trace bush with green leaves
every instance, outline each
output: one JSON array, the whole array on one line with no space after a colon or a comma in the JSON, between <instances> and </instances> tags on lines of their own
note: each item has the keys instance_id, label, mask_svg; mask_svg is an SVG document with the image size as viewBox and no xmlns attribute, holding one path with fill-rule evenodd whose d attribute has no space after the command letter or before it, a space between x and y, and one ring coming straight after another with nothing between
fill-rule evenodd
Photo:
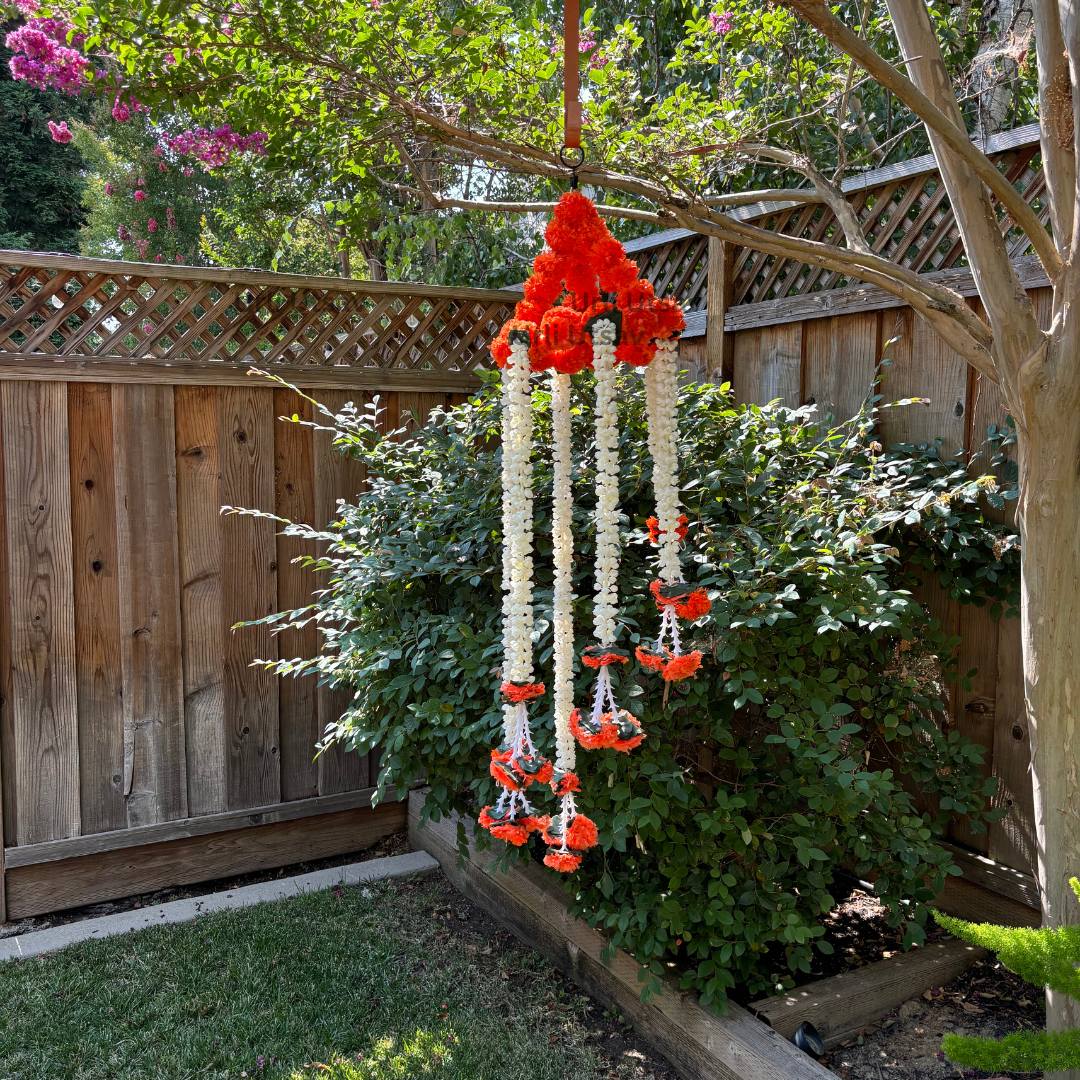
<instances>
[{"instance_id":1,"label":"bush with green leaves","mask_svg":"<svg viewBox=\"0 0 1080 1080\"><path fill-rule=\"evenodd\" d=\"M871 880L909 942L921 940L926 902L955 868L939 842L947 820L969 815L974 829L984 824L988 783L980 770L981 750L949 728L942 703L942 662L949 645L913 596L899 555L917 549L956 594L979 603L1009 593L1019 560L1005 530L985 521L977 505L989 479L971 480L959 463L939 460L932 448L888 455L872 439L872 412L830 429L811 410L736 405L727 387L688 385L679 395L683 501L693 524L686 549L686 577L708 588L714 609L689 635L707 657L697 678L666 688L656 677L633 668L620 675L619 697L641 718L649 737L634 753L579 752L585 810L600 826L600 844L569 883L576 910L655 974L676 970L683 985L718 1006L730 991L759 994L811 969L816 951L830 952L820 920L844 889L843 871ZM329 554L311 564L328 572L315 607L272 617L280 628L315 618L328 638L324 654L313 662L284 659L270 665L286 676L308 674L355 688L351 707L329 736L380 754L379 791L427 780L430 812L472 815L495 795L486 756L500 738L500 478L498 392L491 386L410 437L380 435L372 411L322 417L342 449L366 460L370 487L323 532L287 525L288 532L330 541ZM640 378L629 372L621 378L621 504L627 519L621 577L623 645L655 634L658 618L648 591L654 555L643 524L653 510ZM582 647L590 624L592 533L591 388L583 378L574 404L576 618ZM536 652L541 671L551 658L550 460L541 449L536 456ZM549 436L548 395L536 389L537 437L542 448ZM535 729L550 741L550 717L535 711ZM589 673L582 671L578 689L584 701Z\"/></svg>"},{"instance_id":2,"label":"bush with green leaves","mask_svg":"<svg viewBox=\"0 0 1080 1080\"><path fill-rule=\"evenodd\" d=\"M1080 1000L1080 926L1074 925L1051 928L1008 927L991 924L976 924L934 911L934 917L940 925L954 935L995 953L1002 965L1031 984ZM945 1036L943 1048L947 1058L960 1065L989 1072L1054 1072L1080 1068L1080 1029L1063 1031L1023 1031L998 1039L949 1034ZM1069 883L1080 902L1080 880L1072 878Z\"/></svg>"}]
</instances>

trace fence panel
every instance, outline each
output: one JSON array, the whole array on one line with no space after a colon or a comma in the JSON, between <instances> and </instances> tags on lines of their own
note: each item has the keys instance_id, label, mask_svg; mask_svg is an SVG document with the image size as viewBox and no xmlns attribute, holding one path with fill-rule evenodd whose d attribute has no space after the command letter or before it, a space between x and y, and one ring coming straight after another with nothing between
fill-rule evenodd
<instances>
[{"instance_id":1,"label":"fence panel","mask_svg":"<svg viewBox=\"0 0 1080 1080\"><path fill-rule=\"evenodd\" d=\"M310 542L278 535L273 522L219 512L226 505L264 509L295 520L326 524L366 483L364 466L332 449L328 435L278 417L312 418L312 406L297 392L245 374L250 359L299 383L333 410L382 396L387 425L422 422L432 408L454 402L477 384L472 368L516 298L513 294L293 278L281 275L161 268L0 251L0 498L0 729L3 853L0 868L10 918L158 887L352 850L402 825L402 806L370 811L371 760L336 748L316 757L317 739L348 705L349 693L317 686L311 678L282 680L251 664L255 659L313 656L320 645L315 627L276 636L263 627L232 630L234 623L307 603L318 581L296 558L318 553Z\"/></svg>"}]
</instances>

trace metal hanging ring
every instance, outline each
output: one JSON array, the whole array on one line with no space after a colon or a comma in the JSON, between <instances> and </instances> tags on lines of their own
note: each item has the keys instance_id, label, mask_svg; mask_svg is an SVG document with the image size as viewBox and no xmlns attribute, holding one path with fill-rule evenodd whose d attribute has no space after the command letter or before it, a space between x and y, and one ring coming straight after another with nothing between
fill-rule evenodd
<instances>
[{"instance_id":1,"label":"metal hanging ring","mask_svg":"<svg viewBox=\"0 0 1080 1080\"><path fill-rule=\"evenodd\" d=\"M560 149L559 156L560 163L565 167L575 171L580 168L584 161L585 157L583 148L579 146L575 147L565 145Z\"/></svg>"}]
</instances>

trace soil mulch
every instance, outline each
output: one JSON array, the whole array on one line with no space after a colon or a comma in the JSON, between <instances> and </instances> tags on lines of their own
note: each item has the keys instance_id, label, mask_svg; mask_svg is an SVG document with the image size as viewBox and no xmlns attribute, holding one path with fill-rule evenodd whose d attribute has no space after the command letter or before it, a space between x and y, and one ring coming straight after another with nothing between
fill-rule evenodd
<instances>
[{"instance_id":1,"label":"soil mulch","mask_svg":"<svg viewBox=\"0 0 1080 1080\"><path fill-rule=\"evenodd\" d=\"M829 1051L822 1062L844 1080L957 1080L989 1076L982 1072L963 1069L946 1061L940 1049L945 1033L998 1038L1021 1029L1041 1029L1044 1024L1044 994L1006 970L993 959L977 962L965 973L945 987L926 990L921 997L911 999L848 1044ZM1035 1074L995 1074L995 1080L1031 1080Z\"/></svg>"}]
</instances>

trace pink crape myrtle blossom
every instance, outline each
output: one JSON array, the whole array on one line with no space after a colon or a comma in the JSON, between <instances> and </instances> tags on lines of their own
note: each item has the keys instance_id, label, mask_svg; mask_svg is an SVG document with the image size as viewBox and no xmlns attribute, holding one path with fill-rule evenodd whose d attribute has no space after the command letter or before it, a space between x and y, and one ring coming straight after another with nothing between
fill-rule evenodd
<instances>
[{"instance_id":1,"label":"pink crape myrtle blossom","mask_svg":"<svg viewBox=\"0 0 1080 1080\"><path fill-rule=\"evenodd\" d=\"M77 50L83 39L77 35L68 44L69 25L61 20L46 18L31 18L23 25L9 32L5 38L5 44L14 54L9 62L10 73L15 80L24 81L38 89L55 89L71 96L77 95L85 89L94 73L91 63Z\"/></svg>"},{"instance_id":2,"label":"pink crape myrtle blossom","mask_svg":"<svg viewBox=\"0 0 1080 1080\"><path fill-rule=\"evenodd\" d=\"M111 197L114 193L114 187L112 183L107 181L104 186L104 191L105 195Z\"/></svg>"},{"instance_id":3,"label":"pink crape myrtle blossom","mask_svg":"<svg viewBox=\"0 0 1080 1080\"><path fill-rule=\"evenodd\" d=\"M119 123L125 123L130 120L131 112L130 107L118 97L115 101L111 111L112 118Z\"/></svg>"},{"instance_id":4,"label":"pink crape myrtle blossom","mask_svg":"<svg viewBox=\"0 0 1080 1080\"><path fill-rule=\"evenodd\" d=\"M718 12L714 11L709 14L709 23L712 30L716 33L722 36L730 32L733 27L734 16L731 11Z\"/></svg>"},{"instance_id":5,"label":"pink crape myrtle blossom","mask_svg":"<svg viewBox=\"0 0 1080 1080\"><path fill-rule=\"evenodd\" d=\"M166 208L166 225L169 230L175 230L177 225L176 217L172 206Z\"/></svg>"},{"instance_id":6,"label":"pink crape myrtle blossom","mask_svg":"<svg viewBox=\"0 0 1080 1080\"><path fill-rule=\"evenodd\" d=\"M34 16L40 8L39 0L15 0L14 7L23 15L29 17Z\"/></svg>"},{"instance_id":7,"label":"pink crape myrtle blossom","mask_svg":"<svg viewBox=\"0 0 1080 1080\"><path fill-rule=\"evenodd\" d=\"M50 135L53 141L62 144L70 143L72 139L73 135L66 121L56 122L49 120L47 124Z\"/></svg>"},{"instance_id":8,"label":"pink crape myrtle blossom","mask_svg":"<svg viewBox=\"0 0 1080 1080\"><path fill-rule=\"evenodd\" d=\"M136 202L140 202L146 200L146 192L141 189L135 189L133 196Z\"/></svg>"},{"instance_id":9,"label":"pink crape myrtle blossom","mask_svg":"<svg viewBox=\"0 0 1080 1080\"><path fill-rule=\"evenodd\" d=\"M177 135L164 137L164 146L178 155L193 157L207 168L221 167L226 164L233 155L247 153L266 154L267 133L259 131L244 135L233 130L230 125L226 124L213 129L199 127L187 130Z\"/></svg>"},{"instance_id":10,"label":"pink crape myrtle blossom","mask_svg":"<svg viewBox=\"0 0 1080 1080\"><path fill-rule=\"evenodd\" d=\"M158 223L156 219L152 217L147 220L146 227L148 233L155 233L158 229Z\"/></svg>"}]
</instances>

